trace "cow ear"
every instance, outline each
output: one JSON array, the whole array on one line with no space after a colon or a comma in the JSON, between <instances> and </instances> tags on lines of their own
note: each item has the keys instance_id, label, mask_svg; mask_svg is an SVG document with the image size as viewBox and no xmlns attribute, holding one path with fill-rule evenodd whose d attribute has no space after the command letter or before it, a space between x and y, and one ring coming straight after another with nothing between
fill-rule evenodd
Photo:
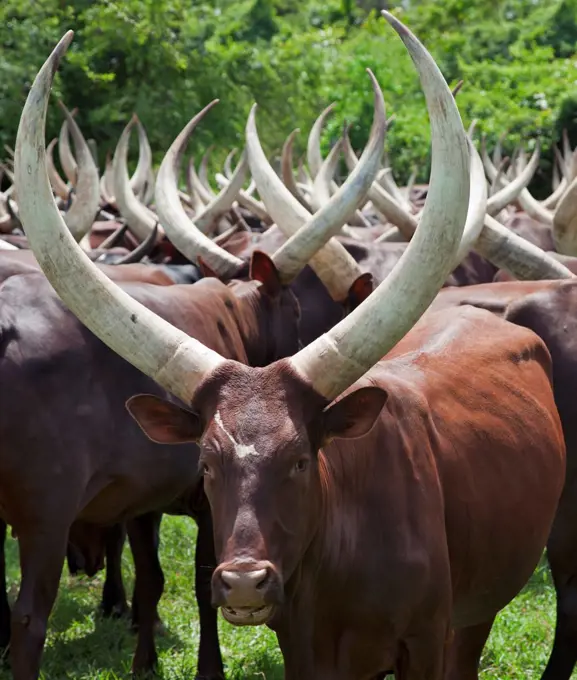
<instances>
[{"instance_id":1,"label":"cow ear","mask_svg":"<svg viewBox=\"0 0 577 680\"><path fill-rule=\"evenodd\" d=\"M373 275L367 272L362 274L354 281L349 290L347 299L348 305L348 309L351 311L360 305L373 291Z\"/></svg>"},{"instance_id":2,"label":"cow ear","mask_svg":"<svg viewBox=\"0 0 577 680\"><path fill-rule=\"evenodd\" d=\"M262 283L267 294L271 297L275 297L280 294L282 287L279 273L272 259L265 253L261 251L255 250L252 254L250 266L250 276L251 280L258 281Z\"/></svg>"},{"instance_id":3,"label":"cow ear","mask_svg":"<svg viewBox=\"0 0 577 680\"><path fill-rule=\"evenodd\" d=\"M164 444L177 444L189 442L197 442L202 435L204 429L202 421L198 415L164 399L151 395L142 394L131 397L126 403L126 407L148 438L157 443Z\"/></svg>"},{"instance_id":4,"label":"cow ear","mask_svg":"<svg viewBox=\"0 0 577 680\"><path fill-rule=\"evenodd\" d=\"M204 278L219 278L218 274L201 258L203 257L198 257L198 266L201 273Z\"/></svg>"},{"instance_id":5,"label":"cow ear","mask_svg":"<svg viewBox=\"0 0 577 680\"><path fill-rule=\"evenodd\" d=\"M370 431L374 425L388 397L387 392L379 387L366 387L357 390L341 399L333 405L328 407L323 413L324 419L323 426L325 443L334 438L345 438L345 439L362 437Z\"/></svg>"}]
</instances>

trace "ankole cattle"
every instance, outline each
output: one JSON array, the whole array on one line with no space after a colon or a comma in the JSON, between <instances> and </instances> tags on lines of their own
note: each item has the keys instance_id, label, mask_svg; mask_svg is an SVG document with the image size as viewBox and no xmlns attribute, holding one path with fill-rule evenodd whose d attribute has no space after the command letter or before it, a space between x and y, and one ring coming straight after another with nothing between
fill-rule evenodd
<instances>
[{"instance_id":1,"label":"ankole cattle","mask_svg":"<svg viewBox=\"0 0 577 680\"><path fill-rule=\"evenodd\" d=\"M496 613L518 592L538 561L550 529L564 481L565 447L551 388L551 358L543 342L533 333L478 310L444 313L417 322L454 266L468 211L485 213L484 203L475 193L469 207L470 151L454 100L431 56L403 25L385 13L407 46L420 75L431 117L433 161L427 202L414 238L391 275L341 323L291 357L260 368L244 366L182 332L109 281L81 254L54 205L44 163L44 121L53 74L73 35L67 33L40 71L31 90L20 122L14 171L21 201L21 217L39 263L63 301L80 320L112 349L180 400L179 404L152 394L131 395L126 406L150 439L164 444L198 442L200 449L199 469L211 508L218 565L212 580L213 601L230 621L239 625L269 623L278 633L288 679L371 679L392 670L403 680L442 678L446 665L456 677L474 677L481 648ZM31 653L44 643L46 613L54 599L64 543L42 590L23 585L12 616L13 666L18 680L36 677L38 656ZM247 124L247 147L251 171L261 195L266 192L257 166L260 150L253 111ZM165 470L160 449L155 471ZM39 535L32 532L28 540L38 548Z\"/></svg>"},{"instance_id":2,"label":"ankole cattle","mask_svg":"<svg viewBox=\"0 0 577 680\"><path fill-rule=\"evenodd\" d=\"M201 488L197 447L159 447L145 438L123 405L134 393L156 391L158 397L170 397L93 335L58 299L41 273L28 272L7 277L1 286L2 357L0 362L1 384L17 386L1 393L0 424L2 447L0 454L2 518L14 528L21 546L22 585L11 618L10 658L15 679L37 678L48 616L55 596L68 538L73 546L88 535L88 549L110 537L109 550L117 550L121 535L104 536L96 530L125 520L136 563L134 610L139 635L133 667L135 671L151 670L156 660L153 633L163 581L157 554L159 511L186 513L199 522L197 588L203 630L199 660L199 675L210 678L223 676L216 627L216 613L209 605L211 566L214 562L210 516ZM192 286L151 286L139 283L123 284L124 291L143 313L165 318L169 328L180 327L183 339L195 337L205 347L233 361L263 365L294 352L343 317L343 306L329 299L320 282L310 271L299 275L309 258L345 304L364 299L368 281L342 248L329 242L331 230L338 229L339 211L323 222L324 234L315 233L315 243L303 257L298 247L291 250L290 270L261 253L252 254L249 282L234 280L228 285L209 277ZM336 200L337 205L355 204L376 172L383 144L385 123L382 96L374 78L375 120L361 171L351 176ZM210 243L204 246L198 234L190 246L216 269L234 266L236 274L248 266ZM171 199L175 154L169 154L160 171L157 195L170 227L173 221ZM43 417L36 419L33 426L20 427L22 408L31 398L42 407ZM112 575L104 602L123 608L124 597L117 575ZM304 277L308 307L302 308L289 284ZM91 571L99 566L99 551L84 550ZM329 267L329 256L335 253L347 267L333 273ZM14 489L29 488L28 495L14 494ZM163 471L155 470L161 459ZM139 323L140 311L132 323Z\"/></svg>"},{"instance_id":3,"label":"ankole cattle","mask_svg":"<svg viewBox=\"0 0 577 680\"><path fill-rule=\"evenodd\" d=\"M564 281L503 282L471 287L466 290L446 290L441 292L432 306L433 313L443 310L459 309L467 305L489 311L513 323L531 330L543 340L551 355L554 396L562 424L567 451L567 463L566 482L550 537L547 544L547 554L557 595L557 616L554 646L542 680L569 680L577 660L577 611L575 607L577 571L576 549L577 545L577 413L575 398L577 378L577 280Z\"/></svg>"}]
</instances>

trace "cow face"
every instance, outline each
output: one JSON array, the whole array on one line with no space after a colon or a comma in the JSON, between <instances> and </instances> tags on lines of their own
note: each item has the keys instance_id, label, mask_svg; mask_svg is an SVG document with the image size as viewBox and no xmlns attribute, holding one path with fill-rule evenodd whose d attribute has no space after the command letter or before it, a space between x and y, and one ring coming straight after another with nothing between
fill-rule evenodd
<instances>
[{"instance_id":1,"label":"cow face","mask_svg":"<svg viewBox=\"0 0 577 680\"><path fill-rule=\"evenodd\" d=\"M320 526L325 509L323 487L329 482L320 471L318 451L334 437L360 437L372 428L386 399L386 392L373 387L357 390L330 407L284 360L263 369L250 369L238 364L226 363L198 391L194 401L201 406L195 414L153 397L142 395L129 400L128 408L150 438L163 443L179 443L192 440L199 441L201 449L200 464L204 477L204 488L211 506L218 566L213 575L213 605L221 606L226 620L237 625L254 625L266 623L283 600L287 583L295 573Z\"/></svg>"}]
</instances>

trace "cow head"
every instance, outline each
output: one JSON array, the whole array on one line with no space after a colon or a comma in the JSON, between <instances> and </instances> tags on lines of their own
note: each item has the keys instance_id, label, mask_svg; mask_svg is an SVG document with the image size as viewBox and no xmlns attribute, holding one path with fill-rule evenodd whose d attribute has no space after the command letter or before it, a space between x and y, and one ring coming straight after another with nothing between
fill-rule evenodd
<instances>
[{"instance_id":1,"label":"cow head","mask_svg":"<svg viewBox=\"0 0 577 680\"><path fill-rule=\"evenodd\" d=\"M222 607L225 618L236 625L255 625L265 623L283 600L286 584L291 579L318 529L324 510L324 490L329 480L319 461L319 449L335 437L352 438L362 436L372 428L386 400L386 393L377 387L358 389L331 405L294 371L289 362L283 361L255 372L235 364L216 374L199 390L197 413L186 411L173 404L148 395L133 397L128 404L129 410L149 437L155 441L165 443L199 442L201 448L200 463L204 477L204 487L211 506L218 566L213 577L213 604Z\"/></svg>"}]
</instances>

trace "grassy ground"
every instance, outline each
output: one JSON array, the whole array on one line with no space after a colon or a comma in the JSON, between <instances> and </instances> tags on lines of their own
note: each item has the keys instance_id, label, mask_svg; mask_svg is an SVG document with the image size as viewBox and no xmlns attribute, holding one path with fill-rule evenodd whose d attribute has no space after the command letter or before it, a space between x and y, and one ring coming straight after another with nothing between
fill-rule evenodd
<instances>
[{"instance_id":1,"label":"grassy ground","mask_svg":"<svg viewBox=\"0 0 577 680\"><path fill-rule=\"evenodd\" d=\"M71 578L65 569L57 603L51 619L49 637L43 659L43 677L47 680L112 680L128 678L134 641L124 621L103 621L94 615L100 597L101 579ZM498 618L484 655L482 678L486 680L528 680L540 677L550 650L554 621L554 593L547 568L543 563L537 570L526 588ZM162 562L165 569L166 585L160 612L168 632L159 640L160 664L159 676L165 680L193 680L199 634L194 596L193 553L195 532L194 523L184 518L164 518L162 529ZM221 643L229 680L282 680L282 662L273 634L265 627L236 629L221 621ZM19 575L16 542L11 540L7 542L10 594L13 599L17 592ZM131 589L132 567L130 556L127 550L124 557L125 574ZM0 680L9 680L9 673L0 671Z\"/></svg>"}]
</instances>

